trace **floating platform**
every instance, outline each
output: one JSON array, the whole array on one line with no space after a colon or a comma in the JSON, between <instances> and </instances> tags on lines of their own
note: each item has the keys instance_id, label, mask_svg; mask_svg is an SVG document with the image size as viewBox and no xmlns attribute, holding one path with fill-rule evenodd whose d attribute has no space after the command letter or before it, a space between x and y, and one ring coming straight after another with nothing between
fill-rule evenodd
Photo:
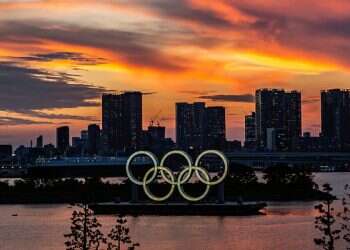
<instances>
[{"instance_id":1,"label":"floating platform","mask_svg":"<svg viewBox=\"0 0 350 250\"><path fill-rule=\"evenodd\" d=\"M103 203L91 204L89 207L97 214L118 214L138 216L139 215L155 215L166 216L171 215L180 216L184 215L195 216L236 216L259 215L263 214L262 210L268 205L265 203L255 203L257 202L239 203L229 202L220 204L216 203L196 203L192 204L188 203L125 203L127 202L115 203L112 202L108 203Z\"/></svg>"}]
</instances>

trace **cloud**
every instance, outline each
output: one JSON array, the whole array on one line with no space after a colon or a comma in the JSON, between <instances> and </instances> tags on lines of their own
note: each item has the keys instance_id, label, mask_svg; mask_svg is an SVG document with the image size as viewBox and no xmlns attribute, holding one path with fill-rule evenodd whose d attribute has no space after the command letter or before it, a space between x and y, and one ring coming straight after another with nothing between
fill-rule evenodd
<instances>
[{"instance_id":1,"label":"cloud","mask_svg":"<svg viewBox=\"0 0 350 250\"><path fill-rule=\"evenodd\" d=\"M319 58L330 58L344 64L349 65L350 49L350 44L347 42L350 37L350 19L347 14L350 10L350 6L343 1L334 1L330 4L322 4L318 1L312 1L298 2L298 4L292 4L287 1L259 1L253 0L247 1L243 0L237 1L231 1L233 7L254 20L246 25L246 31L252 31L256 33L258 38L264 38L261 40L273 44L278 44L283 50L290 49L294 54L303 56L307 55Z\"/></svg>"},{"instance_id":2,"label":"cloud","mask_svg":"<svg viewBox=\"0 0 350 250\"><path fill-rule=\"evenodd\" d=\"M307 97L302 100L302 103L308 105L306 104L311 104L320 102L320 98L316 96L310 96L312 97Z\"/></svg>"},{"instance_id":3,"label":"cloud","mask_svg":"<svg viewBox=\"0 0 350 250\"><path fill-rule=\"evenodd\" d=\"M51 119L70 120L76 120L93 121L97 122L100 120L95 117L89 116L72 115L64 114L57 114L47 113L39 111L29 110L27 110L23 113L26 115L30 115L31 117L42 118Z\"/></svg>"},{"instance_id":4,"label":"cloud","mask_svg":"<svg viewBox=\"0 0 350 250\"><path fill-rule=\"evenodd\" d=\"M209 91L193 90L182 90L184 91L179 91L179 93L187 94L192 95L206 95L217 92L215 91Z\"/></svg>"},{"instance_id":5,"label":"cloud","mask_svg":"<svg viewBox=\"0 0 350 250\"><path fill-rule=\"evenodd\" d=\"M43 121L36 121L28 119L19 118L11 117L0 116L0 126L9 125L7 126L25 125L42 125L51 124L51 122Z\"/></svg>"},{"instance_id":6,"label":"cloud","mask_svg":"<svg viewBox=\"0 0 350 250\"><path fill-rule=\"evenodd\" d=\"M185 62L185 58L179 59L164 52L156 45L161 42L157 42L155 38L143 33L134 31L126 31L114 29L102 29L83 27L76 25L60 24L42 21L38 22L29 20L26 23L13 21L5 21L0 23L0 36L2 42L11 42L21 44L43 43L43 40L69 44L72 45L85 46L104 50L110 52L123 62L132 65L150 68L154 68L171 71L179 71L187 68L178 62Z\"/></svg>"},{"instance_id":7,"label":"cloud","mask_svg":"<svg viewBox=\"0 0 350 250\"><path fill-rule=\"evenodd\" d=\"M64 74L56 74L41 70L19 65L9 62L0 62L0 109L3 110L31 115L44 118L55 118L67 119L71 118L75 119L82 118L77 116L57 115L51 115L38 111L43 110L64 108L91 107L100 105L94 99L99 98L105 89L73 81L75 76Z\"/></svg>"},{"instance_id":8,"label":"cloud","mask_svg":"<svg viewBox=\"0 0 350 250\"><path fill-rule=\"evenodd\" d=\"M137 5L157 13L165 18L174 19L190 22L213 28L234 28L235 26L230 21L226 19L221 15L213 11L195 6L188 1L184 0L168 0L166 1L162 0L158 0L144 1L140 0L129 3L129 5Z\"/></svg>"},{"instance_id":9,"label":"cloud","mask_svg":"<svg viewBox=\"0 0 350 250\"><path fill-rule=\"evenodd\" d=\"M97 57L89 57L83 54L84 53L70 52L53 52L49 53L43 53L31 54L27 56L19 57L13 57L11 58L15 60L26 61L32 61L47 62L57 60L69 60L73 61L79 65L97 65L105 63L107 61L103 58Z\"/></svg>"},{"instance_id":10,"label":"cloud","mask_svg":"<svg viewBox=\"0 0 350 250\"><path fill-rule=\"evenodd\" d=\"M200 96L197 98L204 99L205 99L213 101L233 102L238 102L253 103L254 101L254 96L250 94L244 94L242 95L206 95Z\"/></svg>"},{"instance_id":11,"label":"cloud","mask_svg":"<svg viewBox=\"0 0 350 250\"><path fill-rule=\"evenodd\" d=\"M144 96L149 95L153 95L158 93L154 91L149 91L147 92L142 92L142 95L146 95Z\"/></svg>"}]
</instances>

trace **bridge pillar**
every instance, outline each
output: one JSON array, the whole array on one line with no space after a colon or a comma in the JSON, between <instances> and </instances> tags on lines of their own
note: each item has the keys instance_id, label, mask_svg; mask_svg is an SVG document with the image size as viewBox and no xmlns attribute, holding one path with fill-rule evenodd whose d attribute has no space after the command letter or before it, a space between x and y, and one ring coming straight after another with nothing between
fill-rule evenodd
<instances>
[{"instance_id":1,"label":"bridge pillar","mask_svg":"<svg viewBox=\"0 0 350 250\"><path fill-rule=\"evenodd\" d=\"M225 203L225 197L224 182L222 182L218 184L217 191L217 195L218 203Z\"/></svg>"},{"instance_id":2,"label":"bridge pillar","mask_svg":"<svg viewBox=\"0 0 350 250\"><path fill-rule=\"evenodd\" d=\"M138 185L137 185L133 183L131 183L131 202L133 203L137 203L138 201Z\"/></svg>"}]
</instances>

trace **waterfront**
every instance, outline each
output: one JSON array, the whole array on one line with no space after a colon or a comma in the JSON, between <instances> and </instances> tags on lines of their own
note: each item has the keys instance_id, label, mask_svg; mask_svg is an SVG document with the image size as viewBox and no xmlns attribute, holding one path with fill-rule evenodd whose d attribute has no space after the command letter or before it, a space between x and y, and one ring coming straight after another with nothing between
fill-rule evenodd
<instances>
[{"instance_id":1,"label":"waterfront","mask_svg":"<svg viewBox=\"0 0 350 250\"><path fill-rule=\"evenodd\" d=\"M313 209L314 203L289 202L291 203L273 203L268 207L266 216L236 217L198 217L194 216L174 217L162 217L152 216L130 217L129 222L133 238L141 243L141 249L151 250L158 249L210 250L214 249L257 250L296 250L300 249L311 250L316 250L313 244L313 238L316 234L313 225L315 213ZM0 209L0 249L9 250L45 250L49 249L56 250L64 249L64 239L63 234L69 231L69 219L73 209L66 205L2 205ZM341 195L343 191L343 186L350 181L350 173L318 173L315 180L320 184L327 182L332 184L335 195ZM114 220L113 216L98 216L107 231L112 227ZM19 214L15 217L10 215Z\"/></svg>"}]
</instances>

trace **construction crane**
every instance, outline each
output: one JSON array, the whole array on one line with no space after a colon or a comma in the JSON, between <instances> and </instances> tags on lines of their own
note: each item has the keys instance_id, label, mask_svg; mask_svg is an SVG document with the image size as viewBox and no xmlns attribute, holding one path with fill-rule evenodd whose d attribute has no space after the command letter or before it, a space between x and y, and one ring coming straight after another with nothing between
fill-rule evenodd
<instances>
[{"instance_id":1,"label":"construction crane","mask_svg":"<svg viewBox=\"0 0 350 250\"><path fill-rule=\"evenodd\" d=\"M154 126L156 123L156 126L160 126L160 122L159 119L158 119L162 111L163 110L159 110L155 115L151 117L150 124L150 126Z\"/></svg>"}]
</instances>

